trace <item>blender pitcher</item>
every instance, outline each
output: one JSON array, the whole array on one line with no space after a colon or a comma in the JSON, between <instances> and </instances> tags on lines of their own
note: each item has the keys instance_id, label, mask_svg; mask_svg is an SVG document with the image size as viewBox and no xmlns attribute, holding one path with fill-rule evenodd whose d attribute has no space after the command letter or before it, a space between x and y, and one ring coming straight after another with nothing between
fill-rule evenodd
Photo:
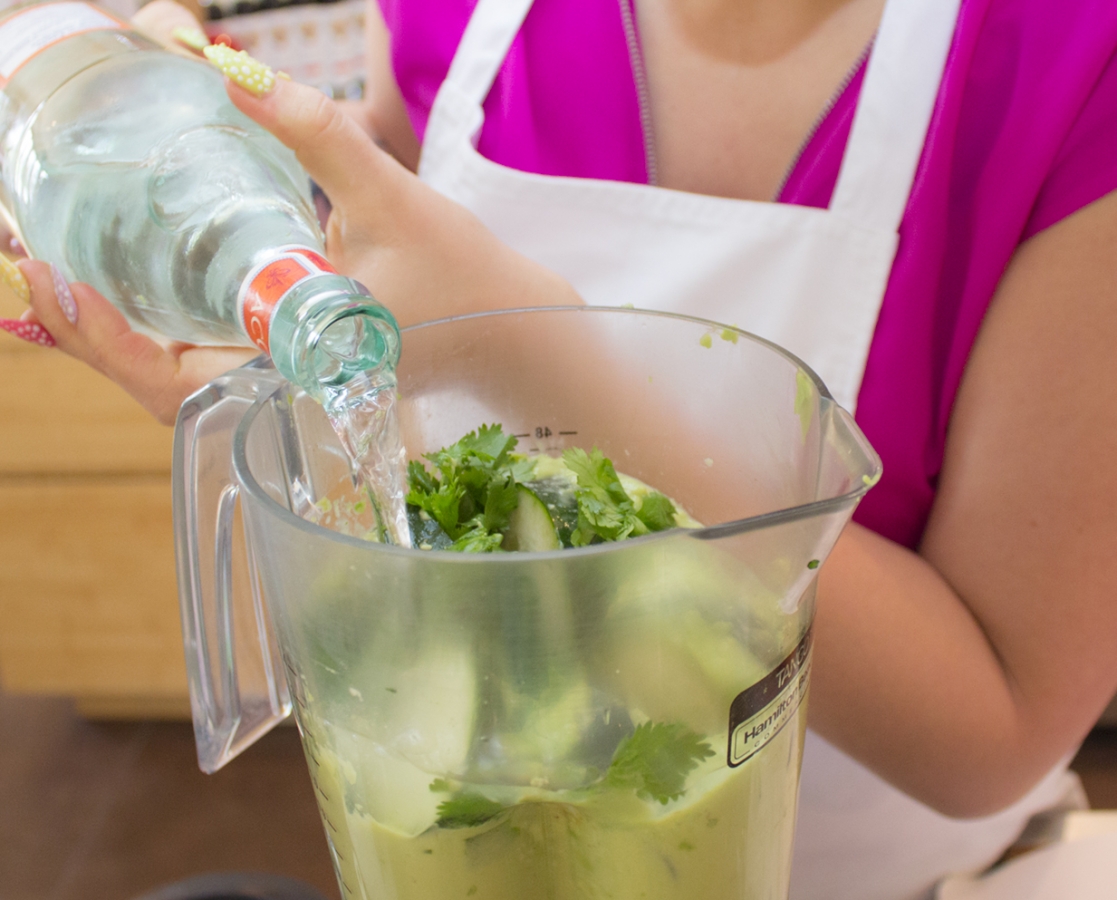
<instances>
[{"instance_id":1,"label":"blender pitcher","mask_svg":"<svg viewBox=\"0 0 1117 900\"><path fill-rule=\"evenodd\" d=\"M202 390L183 406L176 433L175 511L184 631L200 765L213 772L294 709L342 893L363 900L670 898L786 899L811 656L811 628L817 572L860 498L880 475L880 461L849 416L803 363L774 345L738 330L693 318L627 309L578 307L484 313L406 328L398 373L397 421L409 459L419 459L485 424L500 423L524 453L559 454L565 447L600 448L617 468L675 499L702 527L553 552L470 554L410 549L362 540L362 490L321 407L260 363L235 371Z\"/></svg>"}]
</instances>

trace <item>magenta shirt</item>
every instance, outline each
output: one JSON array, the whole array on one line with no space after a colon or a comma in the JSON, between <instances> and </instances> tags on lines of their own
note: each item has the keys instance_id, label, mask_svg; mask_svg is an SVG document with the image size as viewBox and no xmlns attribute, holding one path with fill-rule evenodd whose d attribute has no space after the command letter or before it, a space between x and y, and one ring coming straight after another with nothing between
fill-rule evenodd
<instances>
[{"instance_id":1,"label":"magenta shirt","mask_svg":"<svg viewBox=\"0 0 1117 900\"><path fill-rule=\"evenodd\" d=\"M873 338L857 406L857 421L884 461L884 477L857 508L856 520L900 544L915 548L922 535L935 493L952 406L973 341L1004 269L1022 241L1117 188L1117 8L1116 0L964 0L927 140L900 229L899 247ZM536 0L485 104L486 119L477 149L491 161L532 173L646 183L644 136L619 3L632 0ZM392 40L393 67L412 121L421 138L431 106L477 0L379 0ZM833 191L862 81L860 71L840 96L802 152L777 200L825 208Z\"/></svg>"}]
</instances>

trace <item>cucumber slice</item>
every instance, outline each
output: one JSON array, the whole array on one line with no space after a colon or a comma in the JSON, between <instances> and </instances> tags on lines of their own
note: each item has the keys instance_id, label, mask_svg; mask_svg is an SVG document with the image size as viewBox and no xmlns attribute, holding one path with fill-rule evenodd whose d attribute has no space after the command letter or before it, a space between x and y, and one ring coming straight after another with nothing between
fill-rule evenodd
<instances>
[{"instance_id":1,"label":"cucumber slice","mask_svg":"<svg viewBox=\"0 0 1117 900\"><path fill-rule=\"evenodd\" d=\"M504 537L501 548L506 550L536 552L562 549L562 544L551 516L546 506L536 493L522 485L518 485L518 506L511 512L509 528Z\"/></svg>"},{"instance_id":2,"label":"cucumber slice","mask_svg":"<svg viewBox=\"0 0 1117 900\"><path fill-rule=\"evenodd\" d=\"M543 503L550 515L562 546L571 547L571 536L578 523L578 509L576 493L576 483L572 477L552 476L530 482L530 487Z\"/></svg>"},{"instance_id":3,"label":"cucumber slice","mask_svg":"<svg viewBox=\"0 0 1117 900\"><path fill-rule=\"evenodd\" d=\"M439 524L416 506L408 505L407 512L413 547L425 550L446 550L454 543Z\"/></svg>"}]
</instances>

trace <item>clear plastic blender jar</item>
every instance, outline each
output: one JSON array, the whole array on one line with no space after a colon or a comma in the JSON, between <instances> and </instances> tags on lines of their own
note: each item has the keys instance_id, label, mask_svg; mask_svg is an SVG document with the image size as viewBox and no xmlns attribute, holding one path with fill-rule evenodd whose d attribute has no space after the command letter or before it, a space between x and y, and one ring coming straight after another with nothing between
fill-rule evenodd
<instances>
[{"instance_id":1,"label":"clear plastic blender jar","mask_svg":"<svg viewBox=\"0 0 1117 900\"><path fill-rule=\"evenodd\" d=\"M217 380L185 404L176 433L176 520L185 635L200 764L213 772L294 709L344 897L415 900L786 898L811 657L811 628L817 572L861 496L880 476L880 462L853 422L805 365L784 351L736 329L686 317L624 309L562 308L478 314L404 330L397 411L409 458L437 450L484 423L500 423L525 452L556 454L568 446L598 447L624 471L676 499L703 527L657 533L625 542L543 553L462 554L390 547L321 526L323 509L359 509L362 495L338 439L318 405L265 368L247 367Z\"/></svg>"}]
</instances>

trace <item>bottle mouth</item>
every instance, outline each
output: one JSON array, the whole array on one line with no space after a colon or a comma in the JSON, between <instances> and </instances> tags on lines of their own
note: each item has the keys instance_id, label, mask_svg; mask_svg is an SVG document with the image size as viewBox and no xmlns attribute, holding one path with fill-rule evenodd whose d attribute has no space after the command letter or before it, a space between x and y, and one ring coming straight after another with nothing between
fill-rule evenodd
<instances>
[{"instance_id":1,"label":"bottle mouth","mask_svg":"<svg viewBox=\"0 0 1117 900\"><path fill-rule=\"evenodd\" d=\"M371 296L366 288L353 280L332 274L324 274L319 277L305 279L290 290L279 303L272 318L271 338L272 358L281 374L327 407L343 407L360 401L360 393L394 385L401 344L399 329L390 311Z\"/></svg>"},{"instance_id":2,"label":"bottle mouth","mask_svg":"<svg viewBox=\"0 0 1117 900\"><path fill-rule=\"evenodd\" d=\"M362 304L345 310L325 324L310 343L310 372L314 380L325 390L342 388L361 376L371 379L378 373L393 372L399 353L399 336L394 324L385 320L383 308L375 309Z\"/></svg>"}]
</instances>

